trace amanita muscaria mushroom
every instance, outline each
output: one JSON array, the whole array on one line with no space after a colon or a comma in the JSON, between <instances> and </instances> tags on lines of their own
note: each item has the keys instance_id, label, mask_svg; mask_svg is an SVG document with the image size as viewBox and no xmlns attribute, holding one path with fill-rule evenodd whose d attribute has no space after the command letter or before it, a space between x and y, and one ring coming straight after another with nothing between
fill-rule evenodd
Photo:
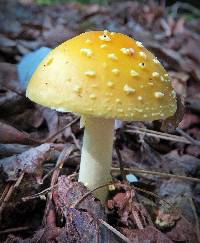
<instances>
[{"instance_id":1,"label":"amanita muscaria mushroom","mask_svg":"<svg viewBox=\"0 0 200 243\"><path fill-rule=\"evenodd\" d=\"M28 98L35 102L61 112L70 111L83 115L85 119L85 128L83 142L79 177L79 181L84 183L89 189L93 189L110 181L110 171L112 156L114 121L116 119L131 121L149 121L161 119L171 116L176 112L176 95L171 85L170 79L167 73L156 57L150 52L139 42L123 34L105 31L92 31L84 33L69 40L56 47L43 61L38 67L29 83L26 94ZM104 188L96 192L96 196L101 199L105 199L108 190Z\"/></svg>"}]
</instances>

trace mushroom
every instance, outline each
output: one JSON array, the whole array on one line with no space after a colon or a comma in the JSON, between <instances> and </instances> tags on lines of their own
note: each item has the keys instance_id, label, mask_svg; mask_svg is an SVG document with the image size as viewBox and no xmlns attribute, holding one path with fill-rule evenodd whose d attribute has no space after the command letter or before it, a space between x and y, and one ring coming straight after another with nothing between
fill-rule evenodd
<instances>
[{"instance_id":1,"label":"mushroom","mask_svg":"<svg viewBox=\"0 0 200 243\"><path fill-rule=\"evenodd\" d=\"M139 42L123 34L106 31L92 31L84 33L69 40L56 47L43 61L36 70L29 83L26 94L28 98L35 102L61 112L70 111L83 115L85 120L85 127L82 150L79 177L79 181L85 184L88 189L93 189L110 181L110 171L112 156L114 121L116 119L130 121L149 121L161 119L171 116L176 112L176 94L172 87L170 78L165 70L156 57L150 52ZM107 195L108 189L105 187L96 191L95 195L104 202Z\"/></svg>"}]
</instances>

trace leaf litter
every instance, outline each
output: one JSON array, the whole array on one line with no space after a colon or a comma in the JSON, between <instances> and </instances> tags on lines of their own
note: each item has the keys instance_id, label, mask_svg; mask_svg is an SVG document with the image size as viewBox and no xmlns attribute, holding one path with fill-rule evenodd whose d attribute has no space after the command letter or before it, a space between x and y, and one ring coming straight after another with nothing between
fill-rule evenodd
<instances>
[{"instance_id":1,"label":"leaf litter","mask_svg":"<svg viewBox=\"0 0 200 243\"><path fill-rule=\"evenodd\" d=\"M1 27L0 44L0 163L1 170L0 185L0 207L1 211L0 236L0 242L142 242L200 242L199 222L200 204L200 188L198 182L190 181L179 178L164 178L160 172L189 177L199 178L200 172L200 155L199 150L200 130L199 126L200 100L199 43L200 39L199 20L198 10L189 5L174 5L167 7L162 3L160 5L154 1L142 3L134 1L113 2L109 5L101 6L97 4L84 5L73 3L51 6L43 6L37 5L32 1L27 5L22 1L1 1L0 8L4 9L0 14ZM76 181L76 174L79 168L80 152L80 146L82 142L83 128L79 127L78 117L70 113L59 113L32 103L24 97L25 87L18 79L16 71L16 65L24 55L42 46L53 47L61 42L89 29L108 29L114 31L123 32L143 42L145 46L154 52L169 72L176 90L179 96L179 109L175 116L165 121L160 121L149 123L134 122L130 123L123 122L116 131L115 138L119 148L124 167L140 170L155 171L159 174L136 173L138 181L129 185L124 180L110 192L106 210L102 206L82 184ZM73 146L73 153L64 160L58 174L56 165L63 150ZM192 20L188 20L178 13L185 10L195 16ZM116 170L111 173L118 184L121 179L120 170ZM119 168L119 159L114 150L113 155L113 167ZM84 198L76 207L74 206L82 197ZM48 210L44 211L48 201ZM165 200L171 204L166 204L161 200ZM30 196L29 200L21 200ZM132 133L125 132L128 128ZM175 129L177 125L179 130Z\"/></svg>"}]
</instances>

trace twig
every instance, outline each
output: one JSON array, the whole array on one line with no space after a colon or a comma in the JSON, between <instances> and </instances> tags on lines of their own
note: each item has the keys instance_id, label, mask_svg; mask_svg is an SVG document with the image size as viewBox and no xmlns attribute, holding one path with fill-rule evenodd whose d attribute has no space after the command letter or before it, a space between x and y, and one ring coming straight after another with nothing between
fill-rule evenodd
<instances>
[{"instance_id":1,"label":"twig","mask_svg":"<svg viewBox=\"0 0 200 243\"><path fill-rule=\"evenodd\" d=\"M14 193L15 188L17 188L21 182L23 178L24 174L24 172L21 173L21 174L15 183L16 184L12 184L9 188L9 189L6 194L2 201L1 205L0 206L0 220L1 222L2 213L7 203L12 195L13 191Z\"/></svg>"},{"instance_id":2,"label":"twig","mask_svg":"<svg viewBox=\"0 0 200 243\"><path fill-rule=\"evenodd\" d=\"M47 188L40 192L30 196L24 197L23 196L22 201L26 202L26 201L34 199L39 197L44 194L48 193L51 189L55 188L58 184L55 184L54 186Z\"/></svg>"},{"instance_id":3,"label":"twig","mask_svg":"<svg viewBox=\"0 0 200 243\"><path fill-rule=\"evenodd\" d=\"M168 178L173 178L182 180L186 180L194 182L200 183L200 179L192 177L178 175L168 174L170 173L158 172L152 171L139 169L129 168L122 168L127 172L131 172L141 174L150 174L161 177ZM79 173L75 173L68 176L69 179L70 177L70 179L75 177L79 175ZM118 168L112 167L111 170L114 171L120 171L120 168Z\"/></svg>"},{"instance_id":4,"label":"twig","mask_svg":"<svg viewBox=\"0 0 200 243\"><path fill-rule=\"evenodd\" d=\"M81 145L80 147L79 141L78 141L73 133L71 133L71 138L72 136L73 141L76 146L78 150L81 150Z\"/></svg>"},{"instance_id":5,"label":"twig","mask_svg":"<svg viewBox=\"0 0 200 243\"><path fill-rule=\"evenodd\" d=\"M177 139L182 139L186 140L185 139L179 136L170 134L168 133L161 132L149 129L142 127L132 126L128 126L128 128L134 129L129 131L132 132L135 130L136 130L146 133L154 134L159 136L159 135L161 136L168 137L172 138L170 137Z\"/></svg>"},{"instance_id":6,"label":"twig","mask_svg":"<svg viewBox=\"0 0 200 243\"><path fill-rule=\"evenodd\" d=\"M194 140L193 138L192 142L190 138L190 141L188 138L170 134L160 132L151 130L150 129L142 128L134 126L129 127L133 129L134 130L125 130L125 132L132 134L136 133L145 135L162 139L170 141L179 142L187 144L194 144L200 146L200 141Z\"/></svg>"},{"instance_id":7,"label":"twig","mask_svg":"<svg viewBox=\"0 0 200 243\"><path fill-rule=\"evenodd\" d=\"M116 235L122 240L127 243L131 243L131 241L125 236L117 230L102 219L98 219L98 221L102 224L108 229L114 233Z\"/></svg>"},{"instance_id":8,"label":"twig","mask_svg":"<svg viewBox=\"0 0 200 243\"><path fill-rule=\"evenodd\" d=\"M169 178L173 178L177 179L186 180L194 182L200 183L200 179L192 177L183 176L179 175L175 175L167 173L161 172L150 171L146 170L130 168L124 168L124 171L132 172L135 173L150 174L162 177ZM112 167L111 170L116 171L120 171L120 168L116 168Z\"/></svg>"},{"instance_id":9,"label":"twig","mask_svg":"<svg viewBox=\"0 0 200 243\"><path fill-rule=\"evenodd\" d=\"M189 134L185 133L182 129L178 128L176 128L176 131L184 137L189 141L191 142L191 144L195 145L200 146L200 141L193 139Z\"/></svg>"},{"instance_id":10,"label":"twig","mask_svg":"<svg viewBox=\"0 0 200 243\"><path fill-rule=\"evenodd\" d=\"M184 3L180 1L181 2L177 2L173 5L172 5L171 9L175 18L176 16L177 18L178 12L179 9L189 11L194 15L196 15L196 17L200 17L200 13L199 9L193 6L188 3Z\"/></svg>"},{"instance_id":11,"label":"twig","mask_svg":"<svg viewBox=\"0 0 200 243\"><path fill-rule=\"evenodd\" d=\"M66 162L64 160L59 162L61 163L59 164L58 164L45 175L42 179L42 185L45 179L46 180L50 175L50 174L54 172L55 170L60 168L60 165L62 167L64 162ZM71 159L72 157L73 156L68 156L67 159ZM72 150L70 154L74 151ZM74 157L78 157L76 156L78 155L74 156Z\"/></svg>"},{"instance_id":12,"label":"twig","mask_svg":"<svg viewBox=\"0 0 200 243\"><path fill-rule=\"evenodd\" d=\"M199 218L196 211L196 207L195 207L193 199L188 197L188 199L190 202L191 206L195 219L196 232L199 243L200 241L200 231Z\"/></svg>"},{"instance_id":13,"label":"twig","mask_svg":"<svg viewBox=\"0 0 200 243\"><path fill-rule=\"evenodd\" d=\"M41 181L41 184L43 184L46 179L58 168L57 166L55 167L48 172L48 173L44 175Z\"/></svg>"},{"instance_id":14,"label":"twig","mask_svg":"<svg viewBox=\"0 0 200 243\"><path fill-rule=\"evenodd\" d=\"M53 173L51 180L50 187L54 188L53 187L57 181L60 171L65 161L70 155L73 150L73 146L69 146L71 147L65 147L59 156L55 168L56 166L56 168ZM51 208L52 196L52 188L48 194L48 196L47 201L43 218L43 225L47 224L46 223L46 219L50 208Z\"/></svg>"},{"instance_id":15,"label":"twig","mask_svg":"<svg viewBox=\"0 0 200 243\"><path fill-rule=\"evenodd\" d=\"M79 175L78 171L77 173L74 173L68 176L68 179L72 179L77 176Z\"/></svg>"},{"instance_id":16,"label":"twig","mask_svg":"<svg viewBox=\"0 0 200 243\"><path fill-rule=\"evenodd\" d=\"M121 176L123 181L127 180L126 179L126 175L124 169L123 163L120 151L117 145L115 143L115 148L119 163L120 171Z\"/></svg>"},{"instance_id":17,"label":"twig","mask_svg":"<svg viewBox=\"0 0 200 243\"><path fill-rule=\"evenodd\" d=\"M95 243L100 243L99 236L99 223L97 220L95 223L95 227L97 234L96 232Z\"/></svg>"},{"instance_id":18,"label":"twig","mask_svg":"<svg viewBox=\"0 0 200 243\"><path fill-rule=\"evenodd\" d=\"M146 130L142 128L138 128L138 129L129 130L125 130L125 132L132 134L136 134L135 133L153 137L162 139L170 141L179 142L189 144L191 144L191 142L182 137L165 133L157 132L152 130L146 129Z\"/></svg>"},{"instance_id":19,"label":"twig","mask_svg":"<svg viewBox=\"0 0 200 243\"><path fill-rule=\"evenodd\" d=\"M22 91L20 92L12 87L10 87L7 85L2 85L2 88L4 88L14 93L15 93L20 96L24 98L25 98L25 93Z\"/></svg>"},{"instance_id":20,"label":"twig","mask_svg":"<svg viewBox=\"0 0 200 243\"><path fill-rule=\"evenodd\" d=\"M164 199L160 198L161 197L157 195L157 194L146 190L135 186L133 185L130 186L135 189L137 191L143 192L152 196L158 199L162 202L171 207L172 209L173 205L171 203Z\"/></svg>"},{"instance_id":21,"label":"twig","mask_svg":"<svg viewBox=\"0 0 200 243\"><path fill-rule=\"evenodd\" d=\"M86 193L72 205L71 206L72 208L76 208L78 204L79 204L86 198L95 191L107 186L115 184L116 183L109 182L108 183L101 185L91 190Z\"/></svg>"},{"instance_id":22,"label":"twig","mask_svg":"<svg viewBox=\"0 0 200 243\"><path fill-rule=\"evenodd\" d=\"M11 183L7 183L7 185L6 185L4 190L2 194L0 200L0 202L1 204L7 194L8 191L11 185L9 184Z\"/></svg>"},{"instance_id":23,"label":"twig","mask_svg":"<svg viewBox=\"0 0 200 243\"><path fill-rule=\"evenodd\" d=\"M41 141L41 143L48 143L49 142L60 133L64 131L64 130L72 125L77 122L80 118L81 117L78 117L76 118L69 123L65 126L59 130L58 131L47 138Z\"/></svg>"},{"instance_id":24,"label":"twig","mask_svg":"<svg viewBox=\"0 0 200 243\"><path fill-rule=\"evenodd\" d=\"M36 139L30 137L30 135L25 132L21 130L19 130L24 136L27 140L28 144L32 144L34 145L48 143L55 137L60 133L64 131L67 128L77 122L80 118L81 117L78 117L76 118L65 126L59 130L55 133L48 137L40 141ZM77 144L76 145L77 147Z\"/></svg>"},{"instance_id":25,"label":"twig","mask_svg":"<svg viewBox=\"0 0 200 243\"><path fill-rule=\"evenodd\" d=\"M24 231L30 229L30 227L28 226L21 226L23 227L19 227L7 229L6 230L0 231L0 235L5 234L14 233L15 232Z\"/></svg>"},{"instance_id":26,"label":"twig","mask_svg":"<svg viewBox=\"0 0 200 243\"><path fill-rule=\"evenodd\" d=\"M74 146L69 146L71 147L65 147L61 153L58 159L55 167L56 167L52 176L51 185L52 187L56 182L57 180L61 169L62 169L64 162L68 159L74 148L72 147Z\"/></svg>"}]
</instances>

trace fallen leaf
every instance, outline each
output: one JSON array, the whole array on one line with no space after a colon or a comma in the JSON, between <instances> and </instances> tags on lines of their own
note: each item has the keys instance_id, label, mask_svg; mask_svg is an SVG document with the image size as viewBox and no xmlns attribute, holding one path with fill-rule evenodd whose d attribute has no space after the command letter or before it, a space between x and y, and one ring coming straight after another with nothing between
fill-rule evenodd
<instances>
[{"instance_id":1,"label":"fallen leaf","mask_svg":"<svg viewBox=\"0 0 200 243\"><path fill-rule=\"evenodd\" d=\"M53 150L53 146L50 144L44 144L37 147L29 149L21 154L5 158L0 160L0 167L3 171L8 177L9 180L16 180L21 172L23 172L37 176L37 175L41 175L43 163L51 158L51 151Z\"/></svg>"},{"instance_id":2,"label":"fallen leaf","mask_svg":"<svg viewBox=\"0 0 200 243\"><path fill-rule=\"evenodd\" d=\"M170 231L167 232L167 235L172 241L183 242L191 243L198 242L198 239L195 230L194 226L188 222L187 223L184 219L180 219L176 224L174 228L173 226Z\"/></svg>"},{"instance_id":3,"label":"fallen leaf","mask_svg":"<svg viewBox=\"0 0 200 243\"><path fill-rule=\"evenodd\" d=\"M65 211L67 208L71 208L83 195L87 193L87 189L86 188L82 183L70 181L66 176L60 176L58 180L58 185L57 190L56 190L54 195L56 195L55 200L56 205L60 208L64 215L65 215ZM100 218L105 219L104 211L99 200L95 199L95 197L91 194L83 200L78 204L78 209L80 209L86 211L92 215L96 215L95 216Z\"/></svg>"},{"instance_id":4,"label":"fallen leaf","mask_svg":"<svg viewBox=\"0 0 200 243\"><path fill-rule=\"evenodd\" d=\"M199 64L200 64L200 51L198 47L199 45L199 40L193 38L189 38L191 39L188 39L187 43L183 45L180 51L180 53L184 55L189 57Z\"/></svg>"},{"instance_id":5,"label":"fallen leaf","mask_svg":"<svg viewBox=\"0 0 200 243\"><path fill-rule=\"evenodd\" d=\"M200 104L199 106L200 102L200 97L196 96L198 97L194 96L189 96L191 97L187 97L186 102L186 107L190 109L191 111L195 112L200 113Z\"/></svg>"},{"instance_id":6,"label":"fallen leaf","mask_svg":"<svg viewBox=\"0 0 200 243\"><path fill-rule=\"evenodd\" d=\"M170 70L169 75L172 81L172 85L174 89L178 95L185 98L186 96L187 80L189 79L189 75L187 73L181 72L177 72L171 71Z\"/></svg>"},{"instance_id":7,"label":"fallen leaf","mask_svg":"<svg viewBox=\"0 0 200 243\"><path fill-rule=\"evenodd\" d=\"M114 208L117 213L117 215L116 220L123 224L124 225L131 228L136 227L140 229L142 229L149 224L153 224L152 223L150 216L142 204L137 202L135 196L134 190L130 190L126 189L126 192L120 192L115 195L112 199L108 200L108 208L112 210L113 210Z\"/></svg>"},{"instance_id":8,"label":"fallen leaf","mask_svg":"<svg viewBox=\"0 0 200 243\"><path fill-rule=\"evenodd\" d=\"M182 97L181 97L177 95L177 109L173 116L169 117L164 120L161 121L161 126L160 130L164 132L170 132L174 131L176 127L178 127L179 124L183 118L184 114L184 106L183 102Z\"/></svg>"},{"instance_id":9,"label":"fallen leaf","mask_svg":"<svg viewBox=\"0 0 200 243\"><path fill-rule=\"evenodd\" d=\"M174 212L164 212L164 210L160 209L156 212L156 218L155 223L160 229L164 229L173 227L175 224L180 218L180 212L177 211L176 214L174 209Z\"/></svg>"},{"instance_id":10,"label":"fallen leaf","mask_svg":"<svg viewBox=\"0 0 200 243\"><path fill-rule=\"evenodd\" d=\"M163 161L166 163L163 163L162 168L166 171L170 171L174 173L174 174L185 175L195 175L195 174L200 168L200 159L193 156L192 155L184 154L183 155L179 154L177 150L170 150L172 151L163 156Z\"/></svg>"},{"instance_id":11,"label":"fallen leaf","mask_svg":"<svg viewBox=\"0 0 200 243\"><path fill-rule=\"evenodd\" d=\"M87 193L87 189L82 183L70 181L66 176L60 176L58 179L58 185L53 194L53 198L57 208L61 211L64 216L66 220L66 224L61 230L61 234L57 238L57 242L88 242L95 243L98 238L100 242L119 242L119 238L110 231L101 225L98 219L106 219L103 207L101 205L100 201L94 198L94 197L91 193L79 203L75 209L74 205Z\"/></svg>"},{"instance_id":12,"label":"fallen leaf","mask_svg":"<svg viewBox=\"0 0 200 243\"><path fill-rule=\"evenodd\" d=\"M34 142L30 139L30 135L24 132L22 132L18 130L15 128L14 127L2 122L0 122L0 142L3 143L11 143L28 144L33 144Z\"/></svg>"},{"instance_id":13,"label":"fallen leaf","mask_svg":"<svg viewBox=\"0 0 200 243\"><path fill-rule=\"evenodd\" d=\"M185 113L182 120L179 124L179 127L182 129L186 129L192 126L197 125L200 123L200 119L199 116L196 115L191 113Z\"/></svg>"},{"instance_id":14,"label":"fallen leaf","mask_svg":"<svg viewBox=\"0 0 200 243\"><path fill-rule=\"evenodd\" d=\"M147 226L147 227L141 230L137 229L133 229L121 228L121 232L133 242L142 243L147 243L145 242L152 243L170 243L174 242L164 234L157 229L153 226Z\"/></svg>"}]
</instances>

